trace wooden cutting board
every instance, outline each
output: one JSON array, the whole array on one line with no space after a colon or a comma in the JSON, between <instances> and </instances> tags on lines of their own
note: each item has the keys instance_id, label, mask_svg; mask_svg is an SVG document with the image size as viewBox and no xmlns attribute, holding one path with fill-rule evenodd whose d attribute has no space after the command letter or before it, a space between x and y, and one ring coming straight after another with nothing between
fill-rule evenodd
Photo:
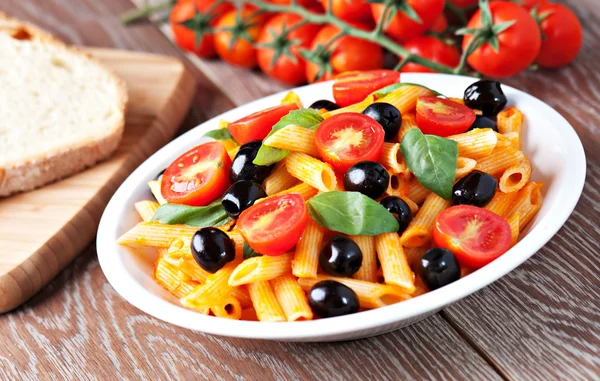
<instances>
[{"instance_id":1,"label":"wooden cutting board","mask_svg":"<svg viewBox=\"0 0 600 381\"><path fill-rule=\"evenodd\" d=\"M70 262L94 239L102 212L117 187L142 161L171 140L189 109L195 90L195 80L179 60L165 56L106 49L86 49L121 77L127 84L129 96L126 124L123 140L117 152L111 158L88 170L40 189L0 200L0 313L16 308L32 296Z\"/></svg>"}]
</instances>

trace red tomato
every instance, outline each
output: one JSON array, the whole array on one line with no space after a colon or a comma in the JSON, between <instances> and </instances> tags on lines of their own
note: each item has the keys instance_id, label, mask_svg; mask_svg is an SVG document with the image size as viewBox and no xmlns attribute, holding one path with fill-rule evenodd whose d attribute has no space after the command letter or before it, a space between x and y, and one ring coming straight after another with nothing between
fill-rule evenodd
<instances>
[{"instance_id":1,"label":"red tomato","mask_svg":"<svg viewBox=\"0 0 600 381\"><path fill-rule=\"evenodd\" d=\"M450 3L457 7L462 9L470 7L477 6L479 1L480 0L446 0Z\"/></svg>"},{"instance_id":2,"label":"red tomato","mask_svg":"<svg viewBox=\"0 0 600 381\"><path fill-rule=\"evenodd\" d=\"M283 116L287 115L290 111L298 109L298 106L294 103L275 106L252 114L229 124L228 128L233 138L241 145L256 140L261 140L265 138L271 130L274 124L276 124Z\"/></svg>"},{"instance_id":3,"label":"red tomato","mask_svg":"<svg viewBox=\"0 0 600 381\"><path fill-rule=\"evenodd\" d=\"M551 4L540 7L537 11L538 18L549 13L549 15L541 21L540 25L543 37L541 49L536 61L541 67L556 68L565 66L574 60L582 47L583 41L582 27L576 15L568 8L559 4Z\"/></svg>"},{"instance_id":4,"label":"red tomato","mask_svg":"<svg viewBox=\"0 0 600 381\"><path fill-rule=\"evenodd\" d=\"M432 32L437 33L442 33L446 31L449 25L448 21L445 15L442 12L435 20L433 24L430 29Z\"/></svg>"},{"instance_id":5,"label":"red tomato","mask_svg":"<svg viewBox=\"0 0 600 381\"><path fill-rule=\"evenodd\" d=\"M530 10L536 7L542 6L548 4L549 0L519 0L517 3L528 10ZM501 0L492 0L492 2L496 2Z\"/></svg>"},{"instance_id":6,"label":"red tomato","mask_svg":"<svg viewBox=\"0 0 600 381\"><path fill-rule=\"evenodd\" d=\"M513 25L498 35L499 45L498 52L494 51L491 45L487 43L475 50L468 59L468 63L476 70L487 76L494 77L507 77L515 75L524 70L533 63L540 50L541 44L541 34L536 21L524 8L514 3L504 1L490 4L494 25L515 20ZM478 10L468 23L467 28L481 28L481 11ZM463 51L472 39L472 35L466 35L463 40Z\"/></svg>"},{"instance_id":7,"label":"red tomato","mask_svg":"<svg viewBox=\"0 0 600 381\"><path fill-rule=\"evenodd\" d=\"M343 20L350 22L359 23L367 25L373 25L373 19L370 10L370 5L364 0L324 0L320 0L322 7L327 11L329 3L331 1L332 5L332 11L333 15Z\"/></svg>"},{"instance_id":8,"label":"red tomato","mask_svg":"<svg viewBox=\"0 0 600 381\"><path fill-rule=\"evenodd\" d=\"M424 36L422 37L418 37L407 42L404 46L409 51L422 57L450 67L454 67L458 65L460 60L460 52L456 46L447 44L439 39L434 37ZM402 68L401 72L435 72L435 71L418 64L412 63L408 63Z\"/></svg>"},{"instance_id":9,"label":"red tomato","mask_svg":"<svg viewBox=\"0 0 600 381\"><path fill-rule=\"evenodd\" d=\"M343 107L363 101L367 96L375 91L392 84L400 82L400 73L390 70L370 70L372 71L353 72L349 72L338 75L333 86L333 95L336 102L339 106Z\"/></svg>"},{"instance_id":10,"label":"red tomato","mask_svg":"<svg viewBox=\"0 0 600 381\"><path fill-rule=\"evenodd\" d=\"M258 64L262 71L270 76L288 84L295 85L303 83L306 79L305 68L305 62L299 53L300 48L309 48L312 41L320 28L317 24L306 24L293 30L287 34L287 39L297 41L297 44L289 48L296 60L292 60L289 56L283 54L279 56L275 63L272 62L275 50L272 48L258 48L257 51ZM271 43L275 40L275 36L280 36L284 29L288 31L303 20L300 16L293 14L279 14L269 20L263 29L257 43L264 44Z\"/></svg>"},{"instance_id":11,"label":"red tomato","mask_svg":"<svg viewBox=\"0 0 600 381\"><path fill-rule=\"evenodd\" d=\"M278 196L274 196L256 204L241 213L236 224L247 243L256 251L261 254L272 256L282 255L292 249L298 242L304 230L308 220L308 212L304 200L299 193L286 193Z\"/></svg>"},{"instance_id":12,"label":"red tomato","mask_svg":"<svg viewBox=\"0 0 600 381\"><path fill-rule=\"evenodd\" d=\"M228 30L223 30L215 33L214 38L216 51L220 58L229 63L235 65L250 68L256 66L257 62L255 49L252 43L241 37L237 38L231 47L232 33ZM247 17L256 12L249 7L244 7L241 12L241 18L250 23L254 24L246 29L246 33L253 41L257 41L261 29L261 25L265 18L264 16L253 17L251 21ZM223 15L216 25L217 28L230 28L236 25L236 16L240 11L236 10L232 10Z\"/></svg>"},{"instance_id":13,"label":"red tomato","mask_svg":"<svg viewBox=\"0 0 600 381\"><path fill-rule=\"evenodd\" d=\"M170 26L176 42L179 47L185 50L193 52L199 56L209 58L215 55L214 41L212 33L204 33L200 41L197 41L197 33L202 33L202 31L196 31L182 24L183 22L194 19L197 14L207 18L210 21L208 26L214 26L222 15L233 8L231 4L226 3L222 3L209 13L207 12L217 0L180 0L174 5L169 18Z\"/></svg>"},{"instance_id":14,"label":"red tomato","mask_svg":"<svg viewBox=\"0 0 600 381\"><path fill-rule=\"evenodd\" d=\"M319 79L322 80L328 80L333 78L336 74L348 71L370 70L383 68L383 52L380 46L371 42L353 37L345 36L340 38L332 44L329 50L331 53L330 62L333 72ZM339 29L332 25L326 25L318 32L313 41L311 48L312 52L320 45L325 46L334 36L338 34ZM319 68L317 64L307 61L306 68L307 80L311 83L315 81ZM357 24L353 24L355 27L363 29L366 27Z\"/></svg>"},{"instance_id":15,"label":"red tomato","mask_svg":"<svg viewBox=\"0 0 600 381\"><path fill-rule=\"evenodd\" d=\"M440 212L437 216L433 233L435 243L440 247L448 249L454 253L461 266L480 268L491 262L503 254L511 247L511 231L508 222L503 218L489 210L468 205L457 205Z\"/></svg>"},{"instance_id":16,"label":"red tomato","mask_svg":"<svg viewBox=\"0 0 600 381\"><path fill-rule=\"evenodd\" d=\"M399 11L393 16L389 24L384 29L389 35L399 42L403 42L422 35L432 26L436 19L444 11L444 0L406 0L406 4L414 10L421 20L420 23L413 20L404 13ZM371 11L375 20L379 20L383 15L385 4L371 4Z\"/></svg>"},{"instance_id":17,"label":"red tomato","mask_svg":"<svg viewBox=\"0 0 600 381\"><path fill-rule=\"evenodd\" d=\"M315 133L315 144L319 153L323 160L330 164L337 172L344 173L353 165L362 161L378 161L382 153L385 132L379 123L367 116L359 113L343 113L332 116L320 124Z\"/></svg>"},{"instance_id":18,"label":"red tomato","mask_svg":"<svg viewBox=\"0 0 600 381\"><path fill-rule=\"evenodd\" d=\"M476 119L476 115L473 110L468 107L453 101L432 96L418 97L416 108L416 123L423 133L436 135L444 137L465 132L466 132Z\"/></svg>"},{"instance_id":19,"label":"red tomato","mask_svg":"<svg viewBox=\"0 0 600 381\"><path fill-rule=\"evenodd\" d=\"M297 0L297 4L307 9L314 9L317 5L317 7L321 7L318 4L318 0ZM266 2L278 5L289 5L291 4L291 0L269 0Z\"/></svg>"},{"instance_id":20,"label":"red tomato","mask_svg":"<svg viewBox=\"0 0 600 381\"><path fill-rule=\"evenodd\" d=\"M161 194L169 203L184 204L194 206L206 206L224 193L229 186L229 175L231 164L231 160L223 144L218 140L200 145L188 151L171 163L164 173L161 183Z\"/></svg>"}]
</instances>

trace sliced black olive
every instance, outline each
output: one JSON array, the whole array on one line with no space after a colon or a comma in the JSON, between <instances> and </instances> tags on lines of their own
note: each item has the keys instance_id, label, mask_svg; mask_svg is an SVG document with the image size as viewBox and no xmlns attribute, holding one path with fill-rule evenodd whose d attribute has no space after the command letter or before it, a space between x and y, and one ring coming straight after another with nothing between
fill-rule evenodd
<instances>
[{"instance_id":1,"label":"sliced black olive","mask_svg":"<svg viewBox=\"0 0 600 381\"><path fill-rule=\"evenodd\" d=\"M241 146L232 163L230 175L230 181L233 185L236 181L245 180L254 181L258 183L262 183L270 173L272 166L262 166L254 164L253 161L256 157L261 145L261 141L252 141Z\"/></svg>"},{"instance_id":2,"label":"sliced black olive","mask_svg":"<svg viewBox=\"0 0 600 381\"><path fill-rule=\"evenodd\" d=\"M481 110L484 116L493 116L499 113L507 105L507 99L502 90L500 82L488 80L481 80L474 83L465 90L464 97L465 105L472 109Z\"/></svg>"},{"instance_id":3,"label":"sliced black olive","mask_svg":"<svg viewBox=\"0 0 600 381\"><path fill-rule=\"evenodd\" d=\"M469 131L470 131L477 128L489 128L497 132L498 132L497 124L496 121L491 118L484 116L480 115L476 115L476 118L474 122L468 130Z\"/></svg>"},{"instance_id":4,"label":"sliced black olive","mask_svg":"<svg viewBox=\"0 0 600 381\"><path fill-rule=\"evenodd\" d=\"M402 124L402 116L399 110L394 106L390 104L382 102L378 102L370 105L362 113L372 118L382 126L385 132L385 140L388 141L397 136Z\"/></svg>"},{"instance_id":5,"label":"sliced black olive","mask_svg":"<svg viewBox=\"0 0 600 381\"><path fill-rule=\"evenodd\" d=\"M191 250L194 258L201 268L210 273L214 273L223 267L227 263L231 261L235 258L235 244L226 233L218 229L211 227L200 228L194 235L191 244Z\"/></svg>"},{"instance_id":6,"label":"sliced black olive","mask_svg":"<svg viewBox=\"0 0 600 381\"><path fill-rule=\"evenodd\" d=\"M395 217L398 222L399 226L398 233L401 234L404 232L412 220L412 212L409 206L405 201L398 197L394 196L389 196L380 201L380 204L390 212Z\"/></svg>"},{"instance_id":7,"label":"sliced black olive","mask_svg":"<svg viewBox=\"0 0 600 381\"><path fill-rule=\"evenodd\" d=\"M366 161L362 162L359 162L348 169L344 176L344 186L346 191L356 191L374 199L380 197L388 188L390 178L388 171L380 164L375 162Z\"/></svg>"},{"instance_id":8,"label":"sliced black olive","mask_svg":"<svg viewBox=\"0 0 600 381\"><path fill-rule=\"evenodd\" d=\"M245 210L254 204L258 199L267 197L265 190L258 184L252 181L243 180L235 183L226 191L222 199L222 204L225 210L230 217L236 219Z\"/></svg>"},{"instance_id":9,"label":"sliced black olive","mask_svg":"<svg viewBox=\"0 0 600 381\"><path fill-rule=\"evenodd\" d=\"M432 248L425 253L421 259L419 272L422 279L429 289L432 290L445 286L459 279L461 275L461 271L460 266L456 258L450 250L439 248Z\"/></svg>"},{"instance_id":10,"label":"sliced black olive","mask_svg":"<svg viewBox=\"0 0 600 381\"><path fill-rule=\"evenodd\" d=\"M358 297L354 291L341 283L331 280L327 280L316 283L309 292L308 297L309 304L313 312L318 316L322 318L326 318L350 314L358 312L360 306Z\"/></svg>"},{"instance_id":11,"label":"sliced black olive","mask_svg":"<svg viewBox=\"0 0 600 381\"><path fill-rule=\"evenodd\" d=\"M166 171L166 168L164 169L156 176L155 180L159 181L160 182L161 182L165 171Z\"/></svg>"},{"instance_id":12,"label":"sliced black olive","mask_svg":"<svg viewBox=\"0 0 600 381\"><path fill-rule=\"evenodd\" d=\"M328 100L318 100L309 106L309 108L314 109L318 111L322 109L329 111L333 111L339 109L340 107L335 103Z\"/></svg>"},{"instance_id":13,"label":"sliced black olive","mask_svg":"<svg viewBox=\"0 0 600 381\"><path fill-rule=\"evenodd\" d=\"M319 261L322 268L325 272L335 276L350 277L360 269L362 263L363 257L362 251L356 243L350 239L344 236L336 235L329 241L325 245L320 252Z\"/></svg>"},{"instance_id":14,"label":"sliced black olive","mask_svg":"<svg viewBox=\"0 0 600 381\"><path fill-rule=\"evenodd\" d=\"M484 207L495 195L498 182L494 177L482 171L474 170L453 185L452 200L455 205L465 204L480 207Z\"/></svg>"}]
</instances>

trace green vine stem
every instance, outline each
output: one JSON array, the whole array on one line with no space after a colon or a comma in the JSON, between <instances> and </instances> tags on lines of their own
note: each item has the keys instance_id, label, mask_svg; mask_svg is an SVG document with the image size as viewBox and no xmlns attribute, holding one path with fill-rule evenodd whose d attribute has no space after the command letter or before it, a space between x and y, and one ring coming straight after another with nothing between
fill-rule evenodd
<instances>
[{"instance_id":1,"label":"green vine stem","mask_svg":"<svg viewBox=\"0 0 600 381\"><path fill-rule=\"evenodd\" d=\"M121 22L126 25L137 21L141 19L146 18L152 15L153 13L168 10L174 5L175 1L171 0L153 5L145 5L140 8L133 9L121 15Z\"/></svg>"}]
</instances>

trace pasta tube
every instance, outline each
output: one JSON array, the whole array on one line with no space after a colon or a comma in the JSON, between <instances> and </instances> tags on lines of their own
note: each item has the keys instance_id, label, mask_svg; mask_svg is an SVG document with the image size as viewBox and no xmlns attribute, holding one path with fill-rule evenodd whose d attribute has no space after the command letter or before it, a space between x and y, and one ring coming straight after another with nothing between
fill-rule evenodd
<instances>
[{"instance_id":1,"label":"pasta tube","mask_svg":"<svg viewBox=\"0 0 600 381\"><path fill-rule=\"evenodd\" d=\"M361 251L363 256L361 267L359 269L353 276L353 278L370 282L377 282L377 258L375 242L375 237L371 236L351 236L350 238L357 244Z\"/></svg>"},{"instance_id":2,"label":"pasta tube","mask_svg":"<svg viewBox=\"0 0 600 381\"><path fill-rule=\"evenodd\" d=\"M155 202L147 200L137 202L134 206L136 210L144 222L150 221L154 215L159 206L159 204Z\"/></svg>"},{"instance_id":3,"label":"pasta tube","mask_svg":"<svg viewBox=\"0 0 600 381\"><path fill-rule=\"evenodd\" d=\"M229 296L224 298L221 302L214 306L210 308L210 309L216 317L225 318L235 320L240 320L242 313L242 307L239 300L233 296Z\"/></svg>"},{"instance_id":4,"label":"pasta tube","mask_svg":"<svg viewBox=\"0 0 600 381\"><path fill-rule=\"evenodd\" d=\"M402 124L397 136L397 139L398 143L401 143L404 136L409 130L414 128L418 128L417 124L416 123L415 116L414 112L409 114L402 114Z\"/></svg>"},{"instance_id":5,"label":"pasta tube","mask_svg":"<svg viewBox=\"0 0 600 381\"><path fill-rule=\"evenodd\" d=\"M276 322L281 322L286 321L286 316L276 297L272 288L268 281L258 281L248 285L248 290L259 321Z\"/></svg>"},{"instance_id":6,"label":"pasta tube","mask_svg":"<svg viewBox=\"0 0 600 381\"><path fill-rule=\"evenodd\" d=\"M250 258L244 261L234 270L229 279L229 286L238 286L259 281L271 280L291 271L291 262L292 258L290 254L285 254L280 256L263 256Z\"/></svg>"},{"instance_id":7,"label":"pasta tube","mask_svg":"<svg viewBox=\"0 0 600 381\"><path fill-rule=\"evenodd\" d=\"M328 118L339 114L346 113L350 112L361 113L369 106L375 101L375 97L372 95L368 95L363 101L335 110L326 112L322 114L323 118L327 119Z\"/></svg>"},{"instance_id":8,"label":"pasta tube","mask_svg":"<svg viewBox=\"0 0 600 381\"><path fill-rule=\"evenodd\" d=\"M324 234L323 228L320 227L310 216L307 224L300 240L296 246L296 249L292 263L292 273L297 277L314 277L317 275L319 256L319 251L322 245Z\"/></svg>"},{"instance_id":9,"label":"pasta tube","mask_svg":"<svg viewBox=\"0 0 600 381\"><path fill-rule=\"evenodd\" d=\"M431 239L433 231L435 219L439 213L450 206L450 201L445 200L434 193L430 193L427 197L418 212L402 235L400 241L402 246L411 247L418 247L426 244Z\"/></svg>"},{"instance_id":10,"label":"pasta tube","mask_svg":"<svg viewBox=\"0 0 600 381\"><path fill-rule=\"evenodd\" d=\"M497 125L499 133L502 134L513 132L517 132L519 139L519 146L515 148L520 149L520 139L522 127L524 121L524 117L521 111L520 111L513 106L510 106L499 112L497 116Z\"/></svg>"},{"instance_id":11,"label":"pasta tube","mask_svg":"<svg viewBox=\"0 0 600 381\"><path fill-rule=\"evenodd\" d=\"M380 163L389 170L392 174L404 173L407 169L406 164L400 150L400 143L384 143L382 153L380 159Z\"/></svg>"},{"instance_id":12,"label":"pasta tube","mask_svg":"<svg viewBox=\"0 0 600 381\"><path fill-rule=\"evenodd\" d=\"M170 264L162 258L160 258L155 262L154 277L155 281L162 287L178 298L184 297L190 293L196 288L197 284L196 282L189 280L182 280L176 267Z\"/></svg>"},{"instance_id":13,"label":"pasta tube","mask_svg":"<svg viewBox=\"0 0 600 381\"><path fill-rule=\"evenodd\" d=\"M506 193L519 191L521 189L528 183L531 176L532 171L532 167L528 159L524 158L521 162L512 166L508 167L504 172L500 178L499 183L499 188L502 192Z\"/></svg>"},{"instance_id":14,"label":"pasta tube","mask_svg":"<svg viewBox=\"0 0 600 381\"><path fill-rule=\"evenodd\" d=\"M389 173L390 179L387 189L385 193L390 196L404 197L409 193L410 187L409 183L406 179L406 174L402 173Z\"/></svg>"},{"instance_id":15,"label":"pasta tube","mask_svg":"<svg viewBox=\"0 0 600 381\"><path fill-rule=\"evenodd\" d=\"M543 197L541 193L541 188L543 184L538 182L531 182L518 192L513 204L513 207L509 213L510 218L515 214L519 215L519 229L522 231L540 209L542 205Z\"/></svg>"},{"instance_id":16,"label":"pasta tube","mask_svg":"<svg viewBox=\"0 0 600 381\"><path fill-rule=\"evenodd\" d=\"M234 261L227 264L215 273L210 275L205 282L194 289L193 291L179 301L184 305L184 306L197 309L207 307L211 307L221 303L224 298L231 293L233 287L229 286L228 281L239 261Z\"/></svg>"},{"instance_id":17,"label":"pasta tube","mask_svg":"<svg viewBox=\"0 0 600 381\"><path fill-rule=\"evenodd\" d=\"M292 187L279 192L276 195L288 193L296 193L300 194L305 201L306 201L315 196L318 192L318 190L311 186L305 183L301 183Z\"/></svg>"},{"instance_id":18,"label":"pasta tube","mask_svg":"<svg viewBox=\"0 0 600 381\"><path fill-rule=\"evenodd\" d=\"M421 184L415 176L409 183L409 190L408 197L417 204L422 204L428 195L430 195L432 192Z\"/></svg>"},{"instance_id":19,"label":"pasta tube","mask_svg":"<svg viewBox=\"0 0 600 381\"><path fill-rule=\"evenodd\" d=\"M386 233L376 236L375 240L377 253L381 266L386 284L392 284L401 288L408 294L414 292L415 288L413 278L413 274L409 266L407 259L400 242L400 238L396 232L391 233Z\"/></svg>"},{"instance_id":20,"label":"pasta tube","mask_svg":"<svg viewBox=\"0 0 600 381\"><path fill-rule=\"evenodd\" d=\"M492 130L487 128L485 129L475 129L465 133L449 136L448 139L456 141L458 145L459 156L470 158L476 160L490 155L493 151L498 143L498 139L497 134Z\"/></svg>"},{"instance_id":21,"label":"pasta tube","mask_svg":"<svg viewBox=\"0 0 600 381\"><path fill-rule=\"evenodd\" d=\"M484 207L487 209L497 214L502 217L507 218L509 213L512 208L515 199L517 195L517 192L509 193L505 193L497 191L492 200Z\"/></svg>"},{"instance_id":22,"label":"pasta tube","mask_svg":"<svg viewBox=\"0 0 600 381\"><path fill-rule=\"evenodd\" d=\"M148 186L149 186L151 192L160 205L167 203L165 199L163 197L161 191L161 181L157 180L153 180L148 182Z\"/></svg>"},{"instance_id":23,"label":"pasta tube","mask_svg":"<svg viewBox=\"0 0 600 381\"><path fill-rule=\"evenodd\" d=\"M519 236L520 230L520 225L519 221L521 216L517 213L513 215L507 220L509 224L511 231L511 246L514 246L517 242Z\"/></svg>"},{"instance_id":24,"label":"pasta tube","mask_svg":"<svg viewBox=\"0 0 600 381\"><path fill-rule=\"evenodd\" d=\"M276 194L293 186L298 183L297 179L289 174L286 167L285 159L276 164L274 169L268 177L264 180L263 185L266 193L270 196Z\"/></svg>"},{"instance_id":25,"label":"pasta tube","mask_svg":"<svg viewBox=\"0 0 600 381\"><path fill-rule=\"evenodd\" d=\"M160 223L155 221L153 222L143 222L139 223L119 238L117 242L122 245L135 245L168 248L173 242L175 240L181 237L185 237L189 243L191 238L199 228L182 225L169 225Z\"/></svg>"},{"instance_id":26,"label":"pasta tube","mask_svg":"<svg viewBox=\"0 0 600 381\"><path fill-rule=\"evenodd\" d=\"M295 278L291 274L281 276L270 281L272 287L276 298L283 310L288 321L306 320L310 320L313 318L313 314L308 302L307 297Z\"/></svg>"},{"instance_id":27,"label":"pasta tube","mask_svg":"<svg viewBox=\"0 0 600 381\"><path fill-rule=\"evenodd\" d=\"M469 173L476 167L477 163L478 162L473 159L472 159L464 157L458 157L457 160L457 166L456 170L455 179L459 179L465 176Z\"/></svg>"},{"instance_id":28,"label":"pasta tube","mask_svg":"<svg viewBox=\"0 0 600 381\"><path fill-rule=\"evenodd\" d=\"M485 172L493 176L497 176L509 167L521 162L525 157L522 151L516 150L515 148L508 146L503 147L497 147L490 155L479 160L476 165L475 169Z\"/></svg>"},{"instance_id":29,"label":"pasta tube","mask_svg":"<svg viewBox=\"0 0 600 381\"><path fill-rule=\"evenodd\" d=\"M414 112L415 110L418 97L423 96L430 96L434 94L431 91L421 86L416 86L406 85L401 87L389 94L378 100L378 102L382 102L391 104L397 108L403 116L405 113Z\"/></svg>"},{"instance_id":30,"label":"pasta tube","mask_svg":"<svg viewBox=\"0 0 600 381\"><path fill-rule=\"evenodd\" d=\"M278 130L264 140L263 144L267 146L289 151L303 153L318 158L319 154L316 148L314 138L315 134L314 130L292 124Z\"/></svg>"},{"instance_id":31,"label":"pasta tube","mask_svg":"<svg viewBox=\"0 0 600 381\"><path fill-rule=\"evenodd\" d=\"M291 151L286 158L286 166L288 171L292 176L317 189L325 192L335 190L337 182L337 180L334 172L330 165L323 162L308 155Z\"/></svg>"}]
</instances>

